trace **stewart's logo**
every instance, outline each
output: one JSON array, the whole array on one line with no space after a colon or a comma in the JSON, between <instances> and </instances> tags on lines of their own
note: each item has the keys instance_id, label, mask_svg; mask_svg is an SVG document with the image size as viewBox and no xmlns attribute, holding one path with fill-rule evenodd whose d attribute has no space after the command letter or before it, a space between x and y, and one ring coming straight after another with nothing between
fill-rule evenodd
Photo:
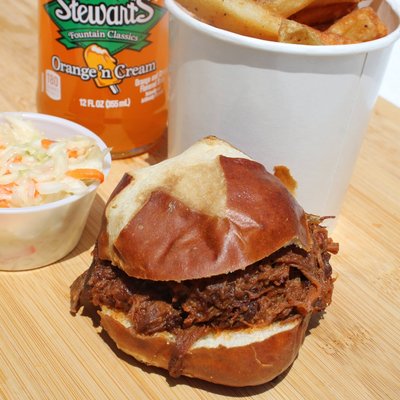
<instances>
[{"instance_id":1,"label":"stewart's logo","mask_svg":"<svg viewBox=\"0 0 400 400\"><path fill-rule=\"evenodd\" d=\"M99 45L113 55L125 49L139 51L151 43L148 39L150 31L159 21L165 13L165 9L157 5L145 0L52 0L44 6L50 17L59 29L60 36L59 40L68 50L79 47L85 48L93 44Z\"/></svg>"}]
</instances>

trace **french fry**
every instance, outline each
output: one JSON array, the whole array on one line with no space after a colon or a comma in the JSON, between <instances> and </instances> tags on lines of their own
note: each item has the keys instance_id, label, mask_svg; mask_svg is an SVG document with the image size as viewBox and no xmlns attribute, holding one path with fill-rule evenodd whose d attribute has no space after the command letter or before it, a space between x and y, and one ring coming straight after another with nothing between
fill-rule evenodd
<instances>
[{"instance_id":1,"label":"french fry","mask_svg":"<svg viewBox=\"0 0 400 400\"><path fill-rule=\"evenodd\" d=\"M247 36L269 40L277 40L279 28L282 20L281 16L275 14L262 4L262 2L254 0L176 0L180 5L204 22L219 28Z\"/></svg>"},{"instance_id":2,"label":"french fry","mask_svg":"<svg viewBox=\"0 0 400 400\"><path fill-rule=\"evenodd\" d=\"M338 3L334 3L320 6L313 6L307 7L293 15L289 18L301 23L311 26L328 25L332 24L337 20L341 18L349 13L354 10L357 6L357 2L342 2Z\"/></svg>"},{"instance_id":3,"label":"french fry","mask_svg":"<svg viewBox=\"0 0 400 400\"><path fill-rule=\"evenodd\" d=\"M325 32L340 35L354 42L362 42L374 40L385 36L388 32L387 28L373 9L369 7L366 7L355 10L342 18L329 27Z\"/></svg>"},{"instance_id":4,"label":"french fry","mask_svg":"<svg viewBox=\"0 0 400 400\"><path fill-rule=\"evenodd\" d=\"M176 0L179 4L195 17L210 25L239 34L266 40L311 45L333 45L357 43L376 39L386 35L389 31L371 7L356 9L360 0Z\"/></svg>"},{"instance_id":5,"label":"french fry","mask_svg":"<svg viewBox=\"0 0 400 400\"><path fill-rule=\"evenodd\" d=\"M333 4L346 3L350 3L359 4L361 0L314 0L314 2L310 4L311 5L307 7L327 6Z\"/></svg>"},{"instance_id":6,"label":"french fry","mask_svg":"<svg viewBox=\"0 0 400 400\"><path fill-rule=\"evenodd\" d=\"M316 0L258 0L264 7L281 16L286 18L292 15L308 6Z\"/></svg>"},{"instance_id":7,"label":"french fry","mask_svg":"<svg viewBox=\"0 0 400 400\"><path fill-rule=\"evenodd\" d=\"M306 25L301 24L295 21L286 19L282 21L279 31L278 38L278 42L309 45L328 45L351 44L350 40L334 33L330 33L322 32L316 29L314 29Z\"/></svg>"}]
</instances>

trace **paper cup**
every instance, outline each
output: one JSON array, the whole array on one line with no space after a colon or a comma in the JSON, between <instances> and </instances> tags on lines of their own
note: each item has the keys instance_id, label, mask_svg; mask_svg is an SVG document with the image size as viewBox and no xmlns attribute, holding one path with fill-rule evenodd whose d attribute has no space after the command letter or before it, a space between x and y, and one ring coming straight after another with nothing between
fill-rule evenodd
<instances>
[{"instance_id":1,"label":"paper cup","mask_svg":"<svg viewBox=\"0 0 400 400\"><path fill-rule=\"evenodd\" d=\"M243 36L212 27L193 18L172 0L166 0L171 15L170 44L170 68L171 80L169 112L169 156L174 156L188 147L195 141L207 135L214 135L226 140L263 164L271 172L276 165L286 165L298 183L296 197L307 212L322 215L338 215L378 91L393 44L400 35L398 8L384 1L376 10L389 28L391 34L378 40L352 45L312 46L276 43Z\"/></svg>"}]
</instances>

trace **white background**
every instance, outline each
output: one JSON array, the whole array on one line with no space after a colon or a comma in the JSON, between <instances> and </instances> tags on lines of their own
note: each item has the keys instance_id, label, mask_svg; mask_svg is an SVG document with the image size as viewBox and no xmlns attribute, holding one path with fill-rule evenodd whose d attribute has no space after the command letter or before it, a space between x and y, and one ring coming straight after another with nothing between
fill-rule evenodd
<instances>
[{"instance_id":1,"label":"white background","mask_svg":"<svg viewBox=\"0 0 400 400\"><path fill-rule=\"evenodd\" d=\"M392 103L398 107L400 107L400 39L395 44L390 58L388 67L384 76L380 90L379 95Z\"/></svg>"}]
</instances>

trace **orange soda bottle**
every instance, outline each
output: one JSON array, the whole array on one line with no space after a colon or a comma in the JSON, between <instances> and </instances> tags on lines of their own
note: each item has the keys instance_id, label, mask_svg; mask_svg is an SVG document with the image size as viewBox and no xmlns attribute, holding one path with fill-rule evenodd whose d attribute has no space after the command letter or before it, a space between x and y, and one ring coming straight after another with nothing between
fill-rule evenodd
<instances>
[{"instance_id":1,"label":"orange soda bottle","mask_svg":"<svg viewBox=\"0 0 400 400\"><path fill-rule=\"evenodd\" d=\"M111 149L113 158L122 158L142 153L148 150L165 132L167 123L167 96L168 38L168 18L163 0L40 0L39 21L40 26L39 81L37 100L38 111L72 120L85 126L100 136Z\"/></svg>"}]
</instances>

